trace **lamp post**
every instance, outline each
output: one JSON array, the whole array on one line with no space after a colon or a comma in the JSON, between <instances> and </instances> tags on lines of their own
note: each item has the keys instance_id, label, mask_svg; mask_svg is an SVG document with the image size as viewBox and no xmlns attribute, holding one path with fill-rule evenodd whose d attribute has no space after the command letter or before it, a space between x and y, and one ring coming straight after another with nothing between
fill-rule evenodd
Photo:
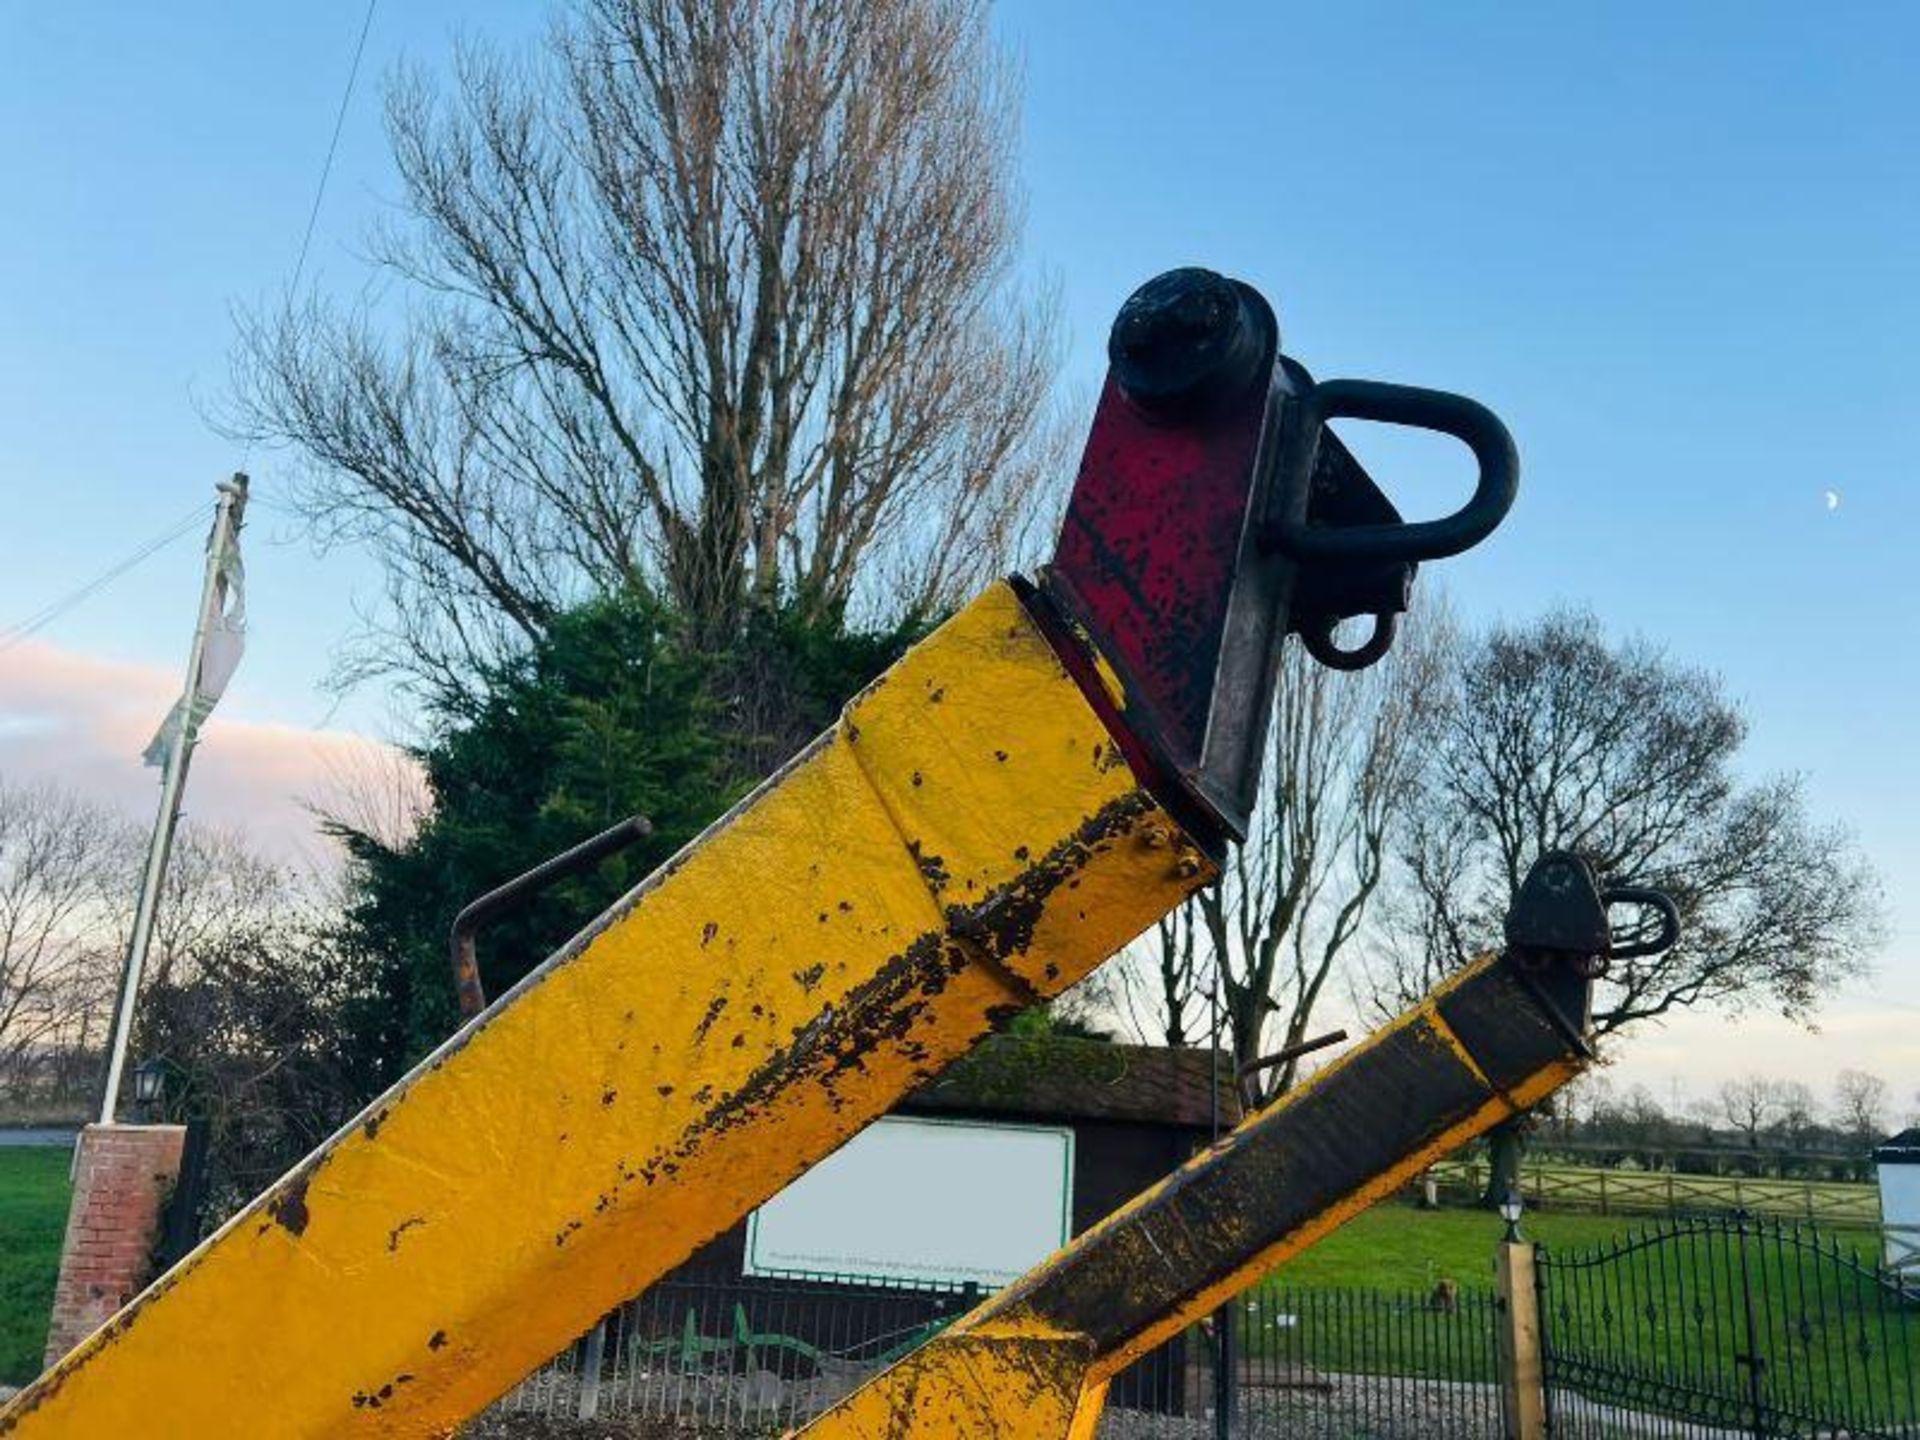
<instances>
[{"instance_id":1,"label":"lamp post","mask_svg":"<svg viewBox=\"0 0 1920 1440\"><path fill-rule=\"evenodd\" d=\"M133 1072L135 1100L142 1120L146 1123L157 1123L161 1115L166 1075L166 1061L151 1056L136 1066Z\"/></svg>"}]
</instances>

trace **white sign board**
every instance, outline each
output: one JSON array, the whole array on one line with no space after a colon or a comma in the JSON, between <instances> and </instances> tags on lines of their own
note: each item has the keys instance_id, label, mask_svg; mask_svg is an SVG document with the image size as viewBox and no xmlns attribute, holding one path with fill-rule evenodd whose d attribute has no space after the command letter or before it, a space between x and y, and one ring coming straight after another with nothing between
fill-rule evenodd
<instances>
[{"instance_id":1,"label":"white sign board","mask_svg":"<svg viewBox=\"0 0 1920 1440\"><path fill-rule=\"evenodd\" d=\"M750 1275L883 1278L905 1283L974 1283L992 1289L1016 1278L1070 1239L1074 1136L1069 1128L887 1117L873 1125L752 1214L748 1225L745 1272Z\"/></svg>"}]
</instances>

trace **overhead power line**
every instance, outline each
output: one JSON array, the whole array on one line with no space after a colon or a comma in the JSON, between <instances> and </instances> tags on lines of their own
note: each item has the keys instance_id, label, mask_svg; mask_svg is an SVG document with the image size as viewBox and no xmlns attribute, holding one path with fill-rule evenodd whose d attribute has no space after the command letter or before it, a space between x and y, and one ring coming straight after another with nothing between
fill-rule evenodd
<instances>
[{"instance_id":1,"label":"overhead power line","mask_svg":"<svg viewBox=\"0 0 1920 1440\"><path fill-rule=\"evenodd\" d=\"M0 655L5 653L48 626L170 544L192 531L207 513L208 504L202 501L177 521L89 581L0 632ZM363 58L378 0L368 0L309 210L288 289L289 296L298 289L302 277ZM249 442L246 455L250 460L252 447Z\"/></svg>"},{"instance_id":2,"label":"overhead power line","mask_svg":"<svg viewBox=\"0 0 1920 1440\"><path fill-rule=\"evenodd\" d=\"M290 296L297 290L302 276L351 99L357 79L378 0L368 0L345 86L341 96L328 146L316 187L288 290Z\"/></svg>"},{"instance_id":3,"label":"overhead power line","mask_svg":"<svg viewBox=\"0 0 1920 1440\"><path fill-rule=\"evenodd\" d=\"M122 559L72 591L0 632L0 655L10 650L127 573L145 560L195 529L206 516L210 507L208 502L200 502L184 515Z\"/></svg>"},{"instance_id":4,"label":"overhead power line","mask_svg":"<svg viewBox=\"0 0 1920 1440\"><path fill-rule=\"evenodd\" d=\"M286 288L287 303L292 305L301 282L346 118L360 69L378 0L368 0L344 87L341 94L328 144L315 188L291 277ZM249 437L243 451L240 468L244 471L250 468L254 445L254 440Z\"/></svg>"}]
</instances>

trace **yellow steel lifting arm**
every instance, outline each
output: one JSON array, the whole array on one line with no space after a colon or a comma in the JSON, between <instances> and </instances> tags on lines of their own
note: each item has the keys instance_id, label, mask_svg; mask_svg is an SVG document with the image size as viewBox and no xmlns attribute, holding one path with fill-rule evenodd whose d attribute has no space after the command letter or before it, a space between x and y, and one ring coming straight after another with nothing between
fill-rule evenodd
<instances>
[{"instance_id":1,"label":"yellow steel lifting arm","mask_svg":"<svg viewBox=\"0 0 1920 1440\"><path fill-rule=\"evenodd\" d=\"M1054 561L1037 580L992 586L856 699L831 731L448 1043L0 1412L0 1435L49 1436L443 1436L596 1319L767 1199L1020 1008L1058 993L1209 879L1252 804L1280 640L1293 629L1329 664L1364 664L1384 650L1418 558L1454 553L1491 531L1512 498L1516 460L1504 430L1478 406L1426 392L1313 381L1280 351L1272 313L1248 287L1190 270L1145 286L1115 326L1114 362ZM1405 526L1324 425L1344 413L1446 429L1473 444L1483 471L1474 502L1447 521ZM1339 617L1374 613L1375 639L1353 653L1332 645Z\"/></svg>"},{"instance_id":2,"label":"yellow steel lifting arm","mask_svg":"<svg viewBox=\"0 0 1920 1440\"><path fill-rule=\"evenodd\" d=\"M1552 853L1535 865L1509 919L1507 952L1472 965L1301 1087L1248 1118L1233 1133L809 1424L803 1440L956 1440L960 1437L1078 1440L1093 1435L1109 1381L1118 1371L1413 1177L1436 1158L1539 1102L1585 1066L1591 978L1611 948L1605 901L1630 900L1662 911L1661 947L1679 936L1670 901L1646 891L1600 893L1584 860Z\"/></svg>"},{"instance_id":3,"label":"yellow steel lifting arm","mask_svg":"<svg viewBox=\"0 0 1920 1440\"><path fill-rule=\"evenodd\" d=\"M1011 590L1000 585L951 620L854 705L830 734L405 1081L21 1397L0 1423L27 1436L445 1434L590 1323L801 1173L1010 1014L1071 984L1213 872L1133 775Z\"/></svg>"}]
</instances>

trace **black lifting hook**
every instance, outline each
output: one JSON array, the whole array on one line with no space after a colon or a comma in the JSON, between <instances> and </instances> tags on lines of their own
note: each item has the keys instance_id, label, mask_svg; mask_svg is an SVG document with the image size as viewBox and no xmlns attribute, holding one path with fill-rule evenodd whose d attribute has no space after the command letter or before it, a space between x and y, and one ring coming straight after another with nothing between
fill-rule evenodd
<instances>
[{"instance_id":1,"label":"black lifting hook","mask_svg":"<svg viewBox=\"0 0 1920 1440\"><path fill-rule=\"evenodd\" d=\"M1292 605L1292 626L1313 658L1334 669L1357 670L1373 664L1390 650L1420 562L1458 555L1486 538L1506 516L1518 492L1519 461L1512 435L1490 410L1465 396L1410 386L1358 380L1313 381L1306 369L1284 355L1281 360L1293 392L1283 410L1274 495L1278 504L1297 513L1271 516L1261 530L1262 546L1299 564ZM1328 425L1335 418L1363 419L1452 435L1470 447L1479 468L1474 493L1460 509L1438 520L1408 523ZM1343 649L1333 636L1341 620L1366 615L1373 617L1373 630L1361 645Z\"/></svg>"},{"instance_id":2,"label":"black lifting hook","mask_svg":"<svg viewBox=\"0 0 1920 1440\"><path fill-rule=\"evenodd\" d=\"M1492 411L1461 395L1409 386L1357 380L1315 381L1304 366L1280 350L1279 324L1272 308L1253 287L1196 266L1166 272L1143 285L1122 306L1109 337L1110 374L1127 407L1158 427L1200 427L1234 409L1257 386L1272 397L1255 494L1264 498L1252 533L1262 555L1285 557L1294 570L1286 623L1316 659L1334 669L1357 670L1378 661L1390 648L1419 563L1459 554L1487 537L1507 514L1517 493L1519 462L1512 436ZM1440 519L1408 523L1328 425L1336 418L1361 419L1452 435L1472 449L1479 467L1474 493L1460 509ZM1342 648L1333 637L1343 619L1372 616L1373 633L1358 647Z\"/></svg>"},{"instance_id":3,"label":"black lifting hook","mask_svg":"<svg viewBox=\"0 0 1920 1440\"><path fill-rule=\"evenodd\" d=\"M1547 851L1534 863L1518 890L1505 919L1506 954L1518 978L1542 1001L1551 1020L1583 1050L1591 1051L1586 1037L1593 981L1606 974L1610 961L1637 958L1666 950L1680 941L1681 925L1677 906L1665 892L1642 886L1601 887L1590 862L1570 851ZM1608 918L1610 908L1625 905L1637 906L1654 921L1650 931L1644 918L1628 932L1617 931Z\"/></svg>"},{"instance_id":4,"label":"black lifting hook","mask_svg":"<svg viewBox=\"0 0 1920 1440\"><path fill-rule=\"evenodd\" d=\"M1608 961L1641 957L1665 951L1679 941L1681 927L1677 906L1665 892L1646 886L1600 887L1591 863L1570 851L1547 851L1533 864L1517 893L1504 923L1508 950L1524 957L1555 956L1570 959L1587 976L1604 975ZM1652 912L1657 925L1649 936L1639 926L1622 939L1607 918L1609 909L1630 904Z\"/></svg>"}]
</instances>

